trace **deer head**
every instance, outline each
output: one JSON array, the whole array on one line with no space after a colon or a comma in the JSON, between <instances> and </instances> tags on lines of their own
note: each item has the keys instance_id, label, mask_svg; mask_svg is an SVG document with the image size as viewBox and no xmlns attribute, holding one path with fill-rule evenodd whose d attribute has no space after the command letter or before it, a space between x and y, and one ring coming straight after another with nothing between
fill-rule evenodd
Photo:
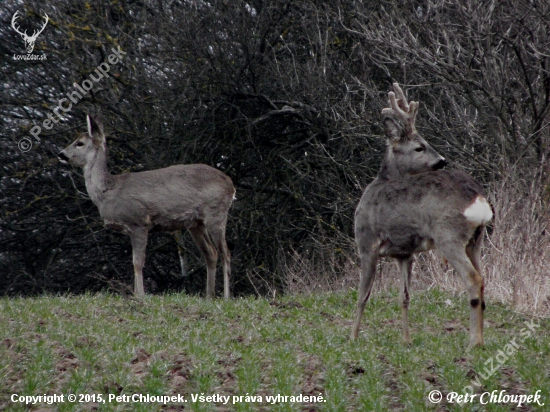
<instances>
[{"instance_id":1,"label":"deer head","mask_svg":"<svg viewBox=\"0 0 550 412\"><path fill-rule=\"evenodd\" d=\"M92 165L99 151L106 152L106 146L105 135L103 129L103 125L99 118L88 115L86 118L87 122L87 133L82 134L70 145L59 154L59 160L65 164L69 163L75 166L84 167L87 165Z\"/></svg>"},{"instance_id":2,"label":"deer head","mask_svg":"<svg viewBox=\"0 0 550 412\"><path fill-rule=\"evenodd\" d=\"M415 126L415 120L419 105L418 102L413 101L409 103L398 83L393 83L394 92L388 92L390 107L382 109L384 130L387 137L387 149L380 177L392 179L412 174L441 169L447 164L446 160L435 151L418 133Z\"/></svg>"},{"instance_id":3,"label":"deer head","mask_svg":"<svg viewBox=\"0 0 550 412\"><path fill-rule=\"evenodd\" d=\"M12 19L11 24L13 28L17 33L21 35L25 43L26 50L28 54L32 53L35 45L36 40L39 35L45 28L49 20L48 14L45 14L45 22L40 30L35 30L32 36L27 36L26 30L22 33L19 28L16 24L16 19L17 21L19 11L16 11Z\"/></svg>"}]
</instances>

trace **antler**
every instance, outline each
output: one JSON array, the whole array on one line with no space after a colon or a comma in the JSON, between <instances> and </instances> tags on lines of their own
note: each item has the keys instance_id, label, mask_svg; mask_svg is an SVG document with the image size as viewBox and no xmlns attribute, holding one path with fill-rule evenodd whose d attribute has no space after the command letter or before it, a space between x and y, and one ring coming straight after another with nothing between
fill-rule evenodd
<instances>
[{"instance_id":1,"label":"antler","mask_svg":"<svg viewBox=\"0 0 550 412\"><path fill-rule=\"evenodd\" d=\"M45 21L42 27L39 31L35 30L35 34L34 32L32 37L31 35L31 37L36 39L39 34L44 30L49 20L48 14L44 13L45 17Z\"/></svg>"},{"instance_id":2,"label":"antler","mask_svg":"<svg viewBox=\"0 0 550 412\"><path fill-rule=\"evenodd\" d=\"M388 93L390 105L392 107L382 109L382 115L392 115L400 119L403 123L408 134L416 133L415 122L415 118L418 111L419 102L413 101L409 103L408 102L403 92L398 83L393 83L394 92L390 92Z\"/></svg>"},{"instance_id":3,"label":"antler","mask_svg":"<svg viewBox=\"0 0 550 412\"><path fill-rule=\"evenodd\" d=\"M32 36L28 36L25 29L24 33L23 31L22 33L17 25L16 27L16 21L19 16L18 15L19 11L16 11L12 18L12 26L15 31L21 35L26 39L32 40L36 40L36 39L40 33L44 30L49 20L49 16L45 13L45 19L46 19L41 29L39 30L35 30Z\"/></svg>"},{"instance_id":4,"label":"antler","mask_svg":"<svg viewBox=\"0 0 550 412\"><path fill-rule=\"evenodd\" d=\"M12 18L11 24L13 28L16 32L24 37L28 37L25 29L25 32L21 32L17 26L16 25L16 19L17 21L19 11L16 11Z\"/></svg>"}]
</instances>

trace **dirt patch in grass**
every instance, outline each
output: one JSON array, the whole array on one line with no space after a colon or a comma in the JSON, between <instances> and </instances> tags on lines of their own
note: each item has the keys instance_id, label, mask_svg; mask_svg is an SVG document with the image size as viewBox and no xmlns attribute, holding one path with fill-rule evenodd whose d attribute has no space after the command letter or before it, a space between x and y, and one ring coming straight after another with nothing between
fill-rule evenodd
<instances>
[{"instance_id":1,"label":"dirt patch in grass","mask_svg":"<svg viewBox=\"0 0 550 412\"><path fill-rule=\"evenodd\" d=\"M192 377L192 371L194 367L194 362L185 352L181 352L171 357L170 361L171 363L168 370L168 389L170 394L185 393L189 388L189 382Z\"/></svg>"},{"instance_id":2,"label":"dirt patch in grass","mask_svg":"<svg viewBox=\"0 0 550 412\"><path fill-rule=\"evenodd\" d=\"M320 393L324 393L324 388L326 371L326 367L319 357L311 354L304 354L304 356L298 358L303 369L302 380L300 384L302 394L312 396Z\"/></svg>"},{"instance_id":3,"label":"dirt patch in grass","mask_svg":"<svg viewBox=\"0 0 550 412\"><path fill-rule=\"evenodd\" d=\"M400 377L398 372L388 360L386 356L381 353L378 358L385 367L381 377L385 383L389 390L388 393L389 393L388 398L390 408L389 409L393 411L400 411L404 410L401 400L401 396Z\"/></svg>"},{"instance_id":4,"label":"dirt patch in grass","mask_svg":"<svg viewBox=\"0 0 550 412\"><path fill-rule=\"evenodd\" d=\"M449 320L445 321L443 325L443 329L447 332L462 332L467 331L467 328L463 325L461 321L457 319L452 319L454 320Z\"/></svg>"}]
</instances>

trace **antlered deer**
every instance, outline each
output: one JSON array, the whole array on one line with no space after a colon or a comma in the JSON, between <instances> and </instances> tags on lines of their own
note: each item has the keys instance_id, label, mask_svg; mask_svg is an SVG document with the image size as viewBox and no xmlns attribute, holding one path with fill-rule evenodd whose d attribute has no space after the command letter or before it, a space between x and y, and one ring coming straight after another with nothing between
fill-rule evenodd
<instances>
[{"instance_id":1,"label":"antlered deer","mask_svg":"<svg viewBox=\"0 0 550 412\"><path fill-rule=\"evenodd\" d=\"M35 43L38 37L42 32L45 28L49 20L48 14L45 14L45 21L42 27L38 30L34 30L33 35L28 36L26 30L22 33L19 28L16 24L16 19L17 21L19 11L16 11L12 18L11 24L13 29L19 34L20 34L25 42L25 45L27 53L32 53L34 49Z\"/></svg>"},{"instance_id":2,"label":"antlered deer","mask_svg":"<svg viewBox=\"0 0 550 412\"><path fill-rule=\"evenodd\" d=\"M187 229L204 256L207 267L207 297L213 298L215 294L215 279L218 254L221 255L224 279L224 295L227 299L230 295L230 253L225 240L225 234L228 211L232 203L235 192L231 179L219 170L203 164L180 165L149 171L116 175L110 175L107 166L107 146L102 124L98 119L87 115L87 133L83 134L59 154L59 161L83 168L85 182L88 194L98 209L106 227L122 232L130 236L133 252L133 262L135 274L134 293L139 296L144 294L142 270L145 262L145 252L149 231L171 231Z\"/></svg>"},{"instance_id":3,"label":"antlered deer","mask_svg":"<svg viewBox=\"0 0 550 412\"><path fill-rule=\"evenodd\" d=\"M387 150L378 176L366 188L355 212L355 237L361 261L361 276L356 317L351 332L351 339L357 338L362 315L370 294L375 276L376 263L379 256L389 256L397 259L402 278L400 297L402 305L402 331L404 342L411 343L408 322L409 286L412 270L413 254L437 248L460 275L467 287L470 301L470 347L483 344L483 312L485 308L483 293L484 286L481 274L480 251L486 224L493 218L492 210L486 199L481 185L464 172L456 170L441 170L446 164L445 159L436 153L416 131L415 119L418 109L418 102L408 102L398 84L394 83L394 92L389 92L390 108L383 109L383 123L387 141Z\"/></svg>"}]
</instances>

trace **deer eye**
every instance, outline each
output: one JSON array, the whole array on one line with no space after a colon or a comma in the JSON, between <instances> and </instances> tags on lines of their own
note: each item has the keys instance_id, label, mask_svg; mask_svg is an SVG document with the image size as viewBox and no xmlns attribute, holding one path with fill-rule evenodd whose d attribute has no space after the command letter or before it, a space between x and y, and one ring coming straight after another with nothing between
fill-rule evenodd
<instances>
[{"instance_id":1,"label":"deer eye","mask_svg":"<svg viewBox=\"0 0 550 412\"><path fill-rule=\"evenodd\" d=\"M425 150L425 148L423 147L419 147L415 148L416 153L417 152L421 152Z\"/></svg>"},{"instance_id":2,"label":"deer eye","mask_svg":"<svg viewBox=\"0 0 550 412\"><path fill-rule=\"evenodd\" d=\"M84 146L84 143L80 141L75 145L78 147Z\"/></svg>"}]
</instances>

